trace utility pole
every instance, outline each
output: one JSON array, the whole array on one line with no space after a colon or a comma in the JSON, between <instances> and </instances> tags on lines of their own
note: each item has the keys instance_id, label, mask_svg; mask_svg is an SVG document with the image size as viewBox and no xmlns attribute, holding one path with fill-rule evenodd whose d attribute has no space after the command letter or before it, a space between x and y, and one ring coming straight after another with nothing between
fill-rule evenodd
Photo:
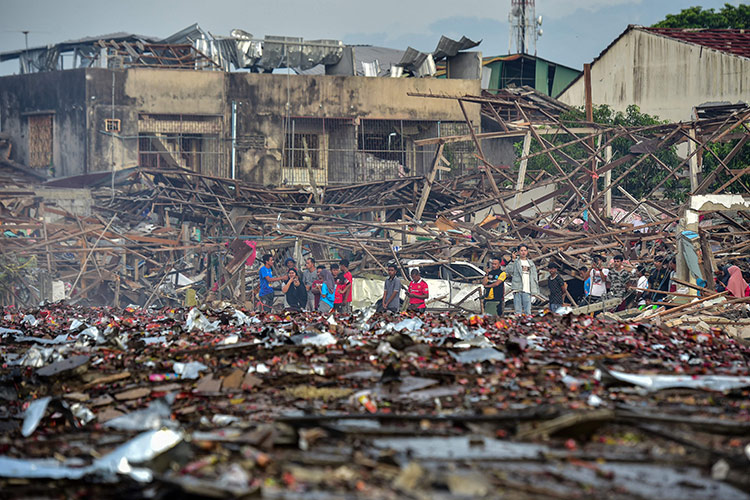
<instances>
[{"instance_id":1,"label":"utility pole","mask_svg":"<svg viewBox=\"0 0 750 500\"><path fill-rule=\"evenodd\" d=\"M29 50L28 43L28 34L31 32L28 30L22 30L21 33L23 33L25 38L25 48L24 57L23 57L20 65L21 67L21 73L24 74L28 73L28 48Z\"/></svg>"}]
</instances>

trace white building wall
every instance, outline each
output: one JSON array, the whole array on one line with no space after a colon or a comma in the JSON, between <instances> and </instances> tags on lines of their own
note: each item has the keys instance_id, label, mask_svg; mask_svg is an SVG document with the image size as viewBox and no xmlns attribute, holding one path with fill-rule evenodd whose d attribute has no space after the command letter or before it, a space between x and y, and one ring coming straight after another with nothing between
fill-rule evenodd
<instances>
[{"instance_id":1,"label":"white building wall","mask_svg":"<svg viewBox=\"0 0 750 500\"><path fill-rule=\"evenodd\" d=\"M624 111L630 103L638 105L642 112L675 122L690 120L693 106L712 101L750 102L750 59L737 56L666 37L635 28L626 33L598 60L592 66L592 99L594 104L606 104L618 111ZM582 76L558 98L563 102L575 106L584 106L584 80Z\"/></svg>"}]
</instances>

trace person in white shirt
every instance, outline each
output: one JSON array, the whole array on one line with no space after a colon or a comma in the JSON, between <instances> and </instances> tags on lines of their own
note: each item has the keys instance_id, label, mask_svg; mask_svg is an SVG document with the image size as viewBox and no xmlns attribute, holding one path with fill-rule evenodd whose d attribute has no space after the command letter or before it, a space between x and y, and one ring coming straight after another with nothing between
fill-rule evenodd
<instances>
[{"instance_id":1,"label":"person in white shirt","mask_svg":"<svg viewBox=\"0 0 750 500\"><path fill-rule=\"evenodd\" d=\"M639 265L637 269L638 277L636 288L639 289L649 289L649 284L648 278L646 275L646 270L643 265ZM636 294L637 306L646 306L646 300L643 291L637 290Z\"/></svg>"},{"instance_id":2,"label":"person in white shirt","mask_svg":"<svg viewBox=\"0 0 750 500\"><path fill-rule=\"evenodd\" d=\"M609 270L603 267L604 260L600 255L595 255L593 259L593 265L589 273L590 281L590 300L594 301L603 299L607 292L607 285Z\"/></svg>"},{"instance_id":3,"label":"person in white shirt","mask_svg":"<svg viewBox=\"0 0 750 500\"><path fill-rule=\"evenodd\" d=\"M511 276L511 288L513 292L514 300L514 309L516 314L531 314L531 295L539 295L538 278L537 269L533 261L528 258L528 248L524 243L518 247L518 257L506 267L506 271L507 275Z\"/></svg>"}]
</instances>

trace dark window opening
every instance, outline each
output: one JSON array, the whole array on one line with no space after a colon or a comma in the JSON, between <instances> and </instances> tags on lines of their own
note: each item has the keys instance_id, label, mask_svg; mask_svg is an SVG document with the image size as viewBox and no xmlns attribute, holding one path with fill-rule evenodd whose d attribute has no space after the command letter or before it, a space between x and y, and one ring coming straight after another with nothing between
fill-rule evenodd
<instances>
[{"instance_id":1,"label":"dark window opening","mask_svg":"<svg viewBox=\"0 0 750 500\"><path fill-rule=\"evenodd\" d=\"M296 134L287 133L285 141L286 149L284 159L284 167L299 168L307 168L308 164L308 159L311 168L317 169L321 168L320 159L320 136L316 134Z\"/></svg>"},{"instance_id":2,"label":"dark window opening","mask_svg":"<svg viewBox=\"0 0 750 500\"><path fill-rule=\"evenodd\" d=\"M379 159L392 161L403 162L406 146L405 142L402 135L389 126L382 127L372 127L380 130L368 131L366 130L358 135L358 150L371 154Z\"/></svg>"},{"instance_id":3,"label":"dark window opening","mask_svg":"<svg viewBox=\"0 0 750 500\"><path fill-rule=\"evenodd\" d=\"M218 137L214 136L197 134L186 135L178 134L139 134L139 166L150 168L182 168L201 173L213 173L217 167L219 150L218 145Z\"/></svg>"}]
</instances>

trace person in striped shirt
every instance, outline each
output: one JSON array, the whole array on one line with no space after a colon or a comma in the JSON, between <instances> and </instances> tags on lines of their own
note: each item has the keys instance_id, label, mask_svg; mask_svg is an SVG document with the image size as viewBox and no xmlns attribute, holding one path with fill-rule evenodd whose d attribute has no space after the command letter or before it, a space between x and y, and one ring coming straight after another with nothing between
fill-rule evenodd
<instances>
[{"instance_id":1,"label":"person in striped shirt","mask_svg":"<svg viewBox=\"0 0 750 500\"><path fill-rule=\"evenodd\" d=\"M426 300L429 296L429 291L427 283L421 279L420 273L418 269L413 269L411 272L411 281L408 287L408 293L409 301L408 310L412 310L424 312L426 309Z\"/></svg>"}]
</instances>

